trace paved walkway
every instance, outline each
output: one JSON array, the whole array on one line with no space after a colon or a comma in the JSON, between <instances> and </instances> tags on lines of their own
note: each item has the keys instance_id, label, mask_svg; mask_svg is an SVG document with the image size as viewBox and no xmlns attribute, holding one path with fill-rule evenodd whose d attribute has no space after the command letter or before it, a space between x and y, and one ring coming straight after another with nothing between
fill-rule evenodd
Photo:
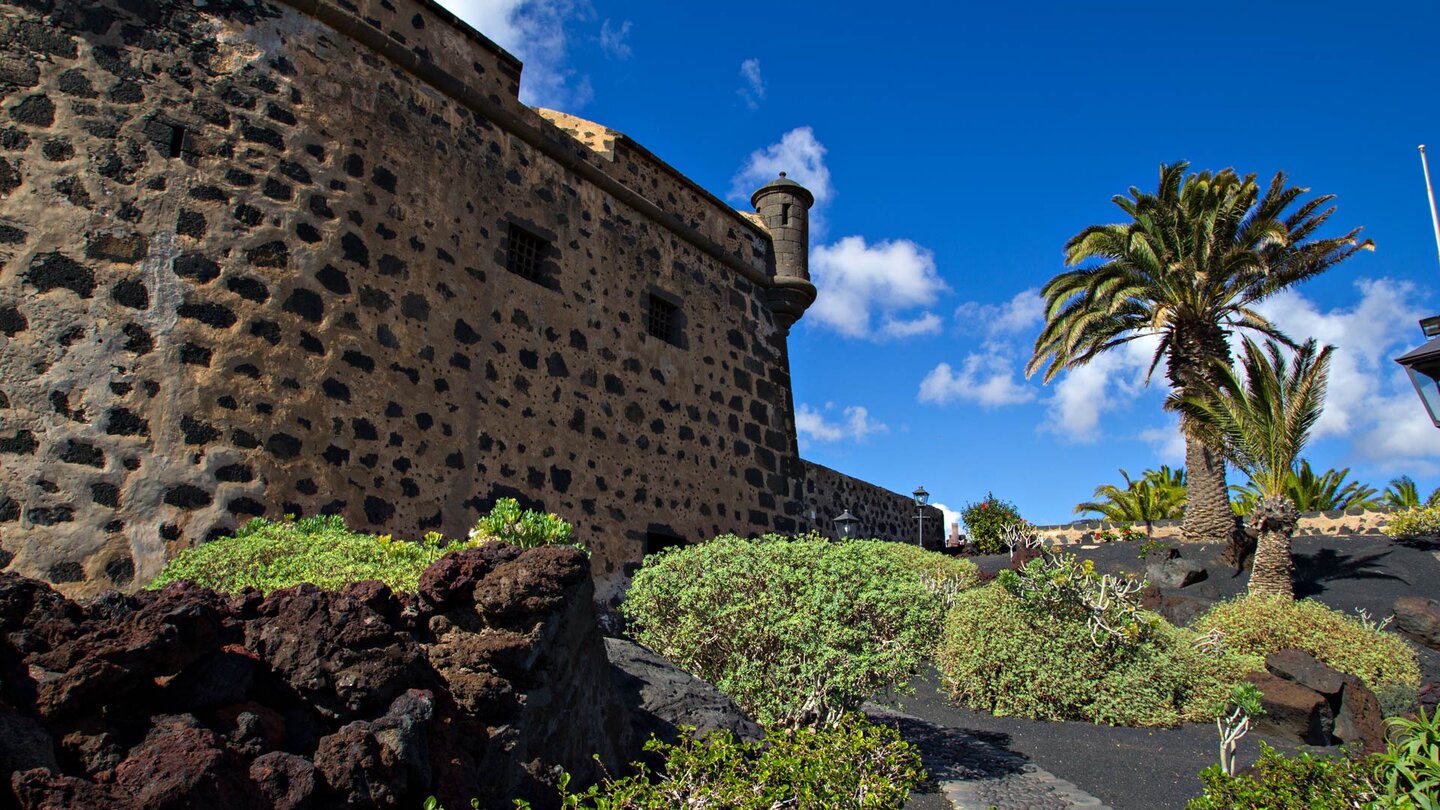
<instances>
[{"instance_id":1,"label":"paved walkway","mask_svg":"<svg viewBox=\"0 0 1440 810\"><path fill-rule=\"evenodd\" d=\"M992 810L1068 810L1074 808L1109 810L1102 802L1071 783L1035 765L1022 756L981 740L973 735L873 704L867 704L864 711L873 721L897 728L904 739L918 747L931 783L925 793L915 795L905 810Z\"/></svg>"}]
</instances>

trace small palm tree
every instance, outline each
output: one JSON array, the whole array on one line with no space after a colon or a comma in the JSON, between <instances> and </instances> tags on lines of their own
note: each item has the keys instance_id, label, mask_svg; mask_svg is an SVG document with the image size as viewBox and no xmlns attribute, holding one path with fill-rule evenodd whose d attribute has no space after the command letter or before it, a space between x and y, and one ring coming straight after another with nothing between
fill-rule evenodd
<instances>
[{"instance_id":1,"label":"small palm tree","mask_svg":"<svg viewBox=\"0 0 1440 810\"><path fill-rule=\"evenodd\" d=\"M1255 309L1256 303L1321 273L1374 244L1358 238L1359 227L1337 237L1316 237L1334 211L1329 194L1299 202L1308 189L1288 186L1285 173L1277 173L1266 187L1232 170L1187 175L1188 162L1160 166L1159 187L1153 194L1134 187L1113 199L1128 222L1090 226L1072 238L1064 248L1067 271L1055 276L1041 289L1046 301L1046 321L1025 371L1029 376L1043 368L1046 383L1061 371L1077 368L1121 344L1152 335L1160 340L1150 372L1162 363L1173 389L1183 395L1194 387L1219 382L1211 370L1230 365L1229 333L1243 329L1294 345ZM1203 540L1235 540L1223 460L1196 438L1200 433L1185 429L1188 494L1183 530L1187 537Z\"/></svg>"},{"instance_id":2,"label":"small palm tree","mask_svg":"<svg viewBox=\"0 0 1440 810\"><path fill-rule=\"evenodd\" d=\"M1097 486L1092 495L1096 500L1079 504L1074 508L1076 514L1095 513L1107 520L1122 523L1144 522L1149 533L1155 520L1175 519L1183 516L1185 501L1184 469L1173 471L1166 465L1159 470L1146 470L1139 479L1132 479L1124 469L1119 470L1125 482L1124 488L1109 483Z\"/></svg>"},{"instance_id":3,"label":"small palm tree","mask_svg":"<svg viewBox=\"0 0 1440 810\"><path fill-rule=\"evenodd\" d=\"M1286 360L1279 345L1269 340L1263 349L1247 338L1244 342L1243 377L1229 365L1216 365L1213 384L1192 387L1186 394L1174 393L1166 403L1188 417L1186 424L1210 445L1222 448L1223 457L1249 476L1261 495L1245 522L1258 539L1249 587L1250 593L1294 597L1291 541L1299 513L1287 493L1287 485L1299 455L1322 412L1332 347L1317 351L1315 340L1308 341L1295 351L1293 363Z\"/></svg>"},{"instance_id":4,"label":"small palm tree","mask_svg":"<svg viewBox=\"0 0 1440 810\"><path fill-rule=\"evenodd\" d=\"M1422 505L1416 483L1407 475L1403 475L1390 481L1379 501L1380 505L1398 510L1403 510L1418 507ZM1422 504L1426 506L1432 506L1440 505L1440 488L1436 488Z\"/></svg>"},{"instance_id":5,"label":"small palm tree","mask_svg":"<svg viewBox=\"0 0 1440 810\"><path fill-rule=\"evenodd\" d=\"M1317 476L1307 460L1302 460L1298 469L1291 472L1286 487L1286 492L1301 513L1322 512L1348 509L1355 506L1368 507L1378 504L1376 489L1356 481L1346 481L1350 471L1348 467L1340 470L1330 469ZM1237 514L1243 516L1248 514L1260 497L1260 493L1253 481L1243 485L1231 486L1232 504Z\"/></svg>"}]
</instances>

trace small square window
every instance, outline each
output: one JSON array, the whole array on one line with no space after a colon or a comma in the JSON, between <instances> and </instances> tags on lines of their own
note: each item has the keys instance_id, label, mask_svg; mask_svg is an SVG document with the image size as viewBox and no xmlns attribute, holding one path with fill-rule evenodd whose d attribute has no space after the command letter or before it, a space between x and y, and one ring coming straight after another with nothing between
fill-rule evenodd
<instances>
[{"instance_id":1,"label":"small square window","mask_svg":"<svg viewBox=\"0 0 1440 810\"><path fill-rule=\"evenodd\" d=\"M542 260L547 244L543 239L512 223L509 227L507 261L507 270L542 286L549 286L542 267Z\"/></svg>"},{"instance_id":2,"label":"small square window","mask_svg":"<svg viewBox=\"0 0 1440 810\"><path fill-rule=\"evenodd\" d=\"M646 320L648 333L653 337L674 344L678 344L678 307L672 303L652 294L649 298L649 304Z\"/></svg>"}]
</instances>

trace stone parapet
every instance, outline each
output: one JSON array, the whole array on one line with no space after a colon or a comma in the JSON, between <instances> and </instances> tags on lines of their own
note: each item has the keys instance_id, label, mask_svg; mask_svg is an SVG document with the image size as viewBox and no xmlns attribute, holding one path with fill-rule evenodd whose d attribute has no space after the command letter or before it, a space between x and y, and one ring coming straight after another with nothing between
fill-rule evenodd
<instances>
[{"instance_id":1,"label":"stone parapet","mask_svg":"<svg viewBox=\"0 0 1440 810\"><path fill-rule=\"evenodd\" d=\"M1373 509L1348 509L1301 514L1295 536L1377 535L1385 525L1391 512L1383 508ZM1091 520L1064 524L1034 526L1039 536L1053 544L1068 545L1090 542L1096 532L1115 529L1122 524L1107 521ZM1148 527L1142 523L1129 524L1156 539L1178 541L1182 539L1180 520L1156 521Z\"/></svg>"}]
</instances>

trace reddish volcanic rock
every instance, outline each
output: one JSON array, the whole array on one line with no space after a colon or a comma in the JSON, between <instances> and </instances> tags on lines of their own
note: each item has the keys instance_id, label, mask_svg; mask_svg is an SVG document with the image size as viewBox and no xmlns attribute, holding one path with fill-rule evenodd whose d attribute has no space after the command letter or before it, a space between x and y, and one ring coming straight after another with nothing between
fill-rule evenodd
<instances>
[{"instance_id":1,"label":"reddish volcanic rock","mask_svg":"<svg viewBox=\"0 0 1440 810\"><path fill-rule=\"evenodd\" d=\"M67 601L44 584L0 572L0 761L15 772L0 803L27 808L303 808L347 805L417 807L432 793L449 806L508 806L518 796L545 806L554 802L553 773L563 767L581 784L602 774L593 754L613 773L639 754L631 719L614 683L594 615L588 557L569 546L522 550L496 542L443 557L423 575L420 594L395 594L379 582L359 582L337 593L303 585L262 595L253 591L227 597L185 582L129 596L110 593L82 606Z\"/></svg>"}]
</instances>

